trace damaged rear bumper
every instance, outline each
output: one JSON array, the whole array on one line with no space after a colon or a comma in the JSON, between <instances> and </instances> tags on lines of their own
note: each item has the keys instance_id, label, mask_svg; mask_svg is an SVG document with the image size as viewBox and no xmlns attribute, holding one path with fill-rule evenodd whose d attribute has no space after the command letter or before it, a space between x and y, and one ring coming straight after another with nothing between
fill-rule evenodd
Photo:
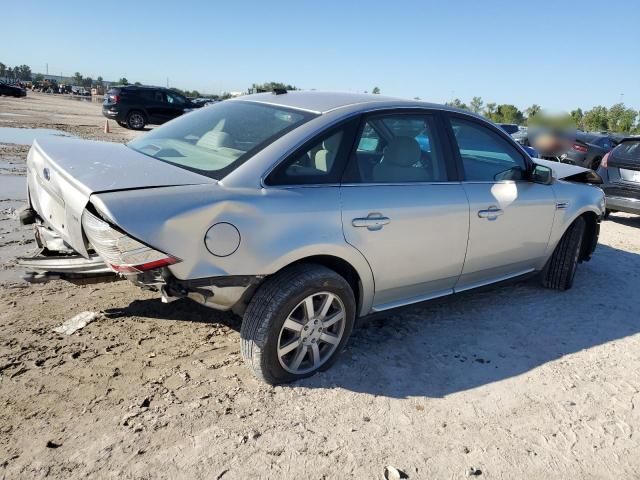
<instances>
[{"instance_id":1,"label":"damaged rear bumper","mask_svg":"<svg viewBox=\"0 0 640 480\"><path fill-rule=\"evenodd\" d=\"M27 270L24 279L31 283L45 283L51 280L62 279L77 284L93 283L116 280L118 278L112 270L96 255L92 255L87 259L79 255L56 255L44 249L31 257L20 257L17 261L17 265Z\"/></svg>"}]
</instances>

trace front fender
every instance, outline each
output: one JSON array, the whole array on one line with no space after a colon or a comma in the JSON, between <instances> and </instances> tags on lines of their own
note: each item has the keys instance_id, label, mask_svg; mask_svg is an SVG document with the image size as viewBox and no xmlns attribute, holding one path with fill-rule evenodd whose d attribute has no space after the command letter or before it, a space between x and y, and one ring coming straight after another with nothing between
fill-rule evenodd
<instances>
[{"instance_id":1,"label":"front fender","mask_svg":"<svg viewBox=\"0 0 640 480\"><path fill-rule=\"evenodd\" d=\"M593 213L599 221L604 214L604 193L599 187L591 185L573 183L560 180L553 183L553 186L556 196L557 207L544 260L538 265L538 269L542 269L547 261L551 256L560 240L568 228L578 217L587 213Z\"/></svg>"}]
</instances>

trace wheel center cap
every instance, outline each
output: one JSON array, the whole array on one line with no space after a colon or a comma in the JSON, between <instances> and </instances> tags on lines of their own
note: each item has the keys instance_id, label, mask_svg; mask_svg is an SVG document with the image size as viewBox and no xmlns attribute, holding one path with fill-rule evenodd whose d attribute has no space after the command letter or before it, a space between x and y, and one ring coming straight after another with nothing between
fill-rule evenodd
<instances>
[{"instance_id":1,"label":"wheel center cap","mask_svg":"<svg viewBox=\"0 0 640 480\"><path fill-rule=\"evenodd\" d=\"M316 319L312 319L305 324L304 328L301 334L301 338L304 344L309 344L314 343L318 341L322 332L322 325L320 321Z\"/></svg>"}]
</instances>

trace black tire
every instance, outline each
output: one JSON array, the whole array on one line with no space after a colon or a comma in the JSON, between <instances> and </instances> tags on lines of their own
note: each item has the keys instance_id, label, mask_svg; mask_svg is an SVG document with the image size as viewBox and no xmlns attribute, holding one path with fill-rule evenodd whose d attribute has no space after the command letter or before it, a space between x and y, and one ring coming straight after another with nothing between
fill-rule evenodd
<instances>
[{"instance_id":1,"label":"black tire","mask_svg":"<svg viewBox=\"0 0 640 480\"><path fill-rule=\"evenodd\" d=\"M348 340L353 327L356 309L354 293L347 281L333 270L317 264L298 264L287 268L266 279L255 293L246 310L241 328L241 349L244 360L258 378L269 384L278 384L291 382L327 369L336 361ZM344 306L344 329L341 338L332 354L318 369L302 374L291 373L283 368L278 357L278 343L284 322L297 305L310 295L319 292L329 292L338 297Z\"/></svg>"},{"instance_id":2,"label":"black tire","mask_svg":"<svg viewBox=\"0 0 640 480\"><path fill-rule=\"evenodd\" d=\"M134 110L129 113L127 117L127 124L129 129L136 130L141 130L145 127L146 123L146 119L144 113L138 110Z\"/></svg>"},{"instance_id":3,"label":"black tire","mask_svg":"<svg viewBox=\"0 0 640 480\"><path fill-rule=\"evenodd\" d=\"M129 128L128 123L120 120L116 120L117 124L122 127L127 129Z\"/></svg>"},{"instance_id":4,"label":"black tire","mask_svg":"<svg viewBox=\"0 0 640 480\"><path fill-rule=\"evenodd\" d=\"M605 220L609 219L610 215L612 212L612 210L608 209L606 209L603 217L604 217Z\"/></svg>"},{"instance_id":5,"label":"black tire","mask_svg":"<svg viewBox=\"0 0 640 480\"><path fill-rule=\"evenodd\" d=\"M597 170L599 167L602 160L600 157L596 157L592 162L591 167L592 170L597 171Z\"/></svg>"},{"instance_id":6,"label":"black tire","mask_svg":"<svg viewBox=\"0 0 640 480\"><path fill-rule=\"evenodd\" d=\"M579 216L572 224L564 234L557 246L553 254L542 273L542 283L544 287L559 290L566 290L572 287L577 267L579 262L586 225L585 219Z\"/></svg>"}]
</instances>

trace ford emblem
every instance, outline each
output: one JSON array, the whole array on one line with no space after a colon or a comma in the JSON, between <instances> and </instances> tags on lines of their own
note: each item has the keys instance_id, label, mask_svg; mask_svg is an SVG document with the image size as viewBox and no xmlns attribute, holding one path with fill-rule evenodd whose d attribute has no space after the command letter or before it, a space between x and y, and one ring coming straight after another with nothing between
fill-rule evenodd
<instances>
[{"instance_id":1,"label":"ford emblem","mask_svg":"<svg viewBox=\"0 0 640 480\"><path fill-rule=\"evenodd\" d=\"M43 167L43 176L45 180L49 181L50 179L50 173L49 169L45 167L44 169Z\"/></svg>"}]
</instances>

